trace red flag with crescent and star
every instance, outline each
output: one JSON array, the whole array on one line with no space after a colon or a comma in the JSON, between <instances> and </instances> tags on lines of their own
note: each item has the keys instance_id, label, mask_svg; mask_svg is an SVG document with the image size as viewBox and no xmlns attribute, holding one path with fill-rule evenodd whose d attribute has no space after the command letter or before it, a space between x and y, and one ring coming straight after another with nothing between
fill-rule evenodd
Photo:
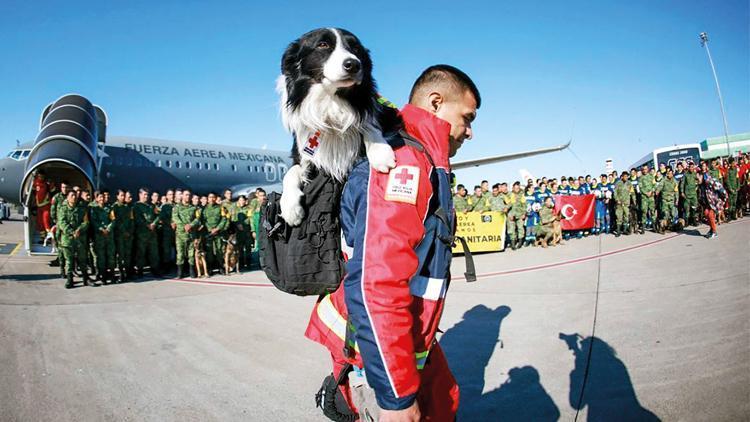
<instances>
[{"instance_id":1,"label":"red flag with crescent and star","mask_svg":"<svg viewBox=\"0 0 750 422\"><path fill-rule=\"evenodd\" d=\"M555 203L555 211L560 213L561 218L561 228L564 230L582 230L594 227L595 209L595 198L594 194L576 196L572 195L556 195L554 199Z\"/></svg>"}]
</instances>

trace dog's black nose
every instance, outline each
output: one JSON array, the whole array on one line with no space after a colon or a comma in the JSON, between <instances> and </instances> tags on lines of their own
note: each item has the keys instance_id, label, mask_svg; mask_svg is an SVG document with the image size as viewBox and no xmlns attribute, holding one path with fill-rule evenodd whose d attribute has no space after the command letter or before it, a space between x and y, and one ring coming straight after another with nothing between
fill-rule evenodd
<instances>
[{"instance_id":1,"label":"dog's black nose","mask_svg":"<svg viewBox=\"0 0 750 422\"><path fill-rule=\"evenodd\" d=\"M343 61L343 68L347 73L351 74L355 74L359 72L361 68L361 64L360 61L354 58L348 58Z\"/></svg>"}]
</instances>

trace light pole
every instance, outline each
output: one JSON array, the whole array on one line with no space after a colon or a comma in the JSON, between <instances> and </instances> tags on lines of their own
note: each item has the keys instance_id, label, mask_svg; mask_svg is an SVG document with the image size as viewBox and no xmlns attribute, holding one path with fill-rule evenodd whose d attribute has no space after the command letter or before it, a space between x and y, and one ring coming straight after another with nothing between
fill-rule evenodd
<instances>
[{"instance_id":1,"label":"light pole","mask_svg":"<svg viewBox=\"0 0 750 422\"><path fill-rule=\"evenodd\" d=\"M717 74L715 68L710 51L708 44L708 36L706 32L703 32L699 34L701 40L701 44L706 50L713 75L715 82L721 110L723 120L725 139L727 150L727 156L731 156L730 149L728 134L728 125L725 113L723 101Z\"/></svg>"}]
</instances>

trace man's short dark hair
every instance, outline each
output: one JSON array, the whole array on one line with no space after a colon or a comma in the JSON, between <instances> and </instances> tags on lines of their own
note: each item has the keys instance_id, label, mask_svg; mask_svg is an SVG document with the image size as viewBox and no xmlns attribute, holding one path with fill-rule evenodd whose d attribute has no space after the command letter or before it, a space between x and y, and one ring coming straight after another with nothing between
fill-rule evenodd
<instances>
[{"instance_id":1,"label":"man's short dark hair","mask_svg":"<svg viewBox=\"0 0 750 422\"><path fill-rule=\"evenodd\" d=\"M259 193L264 193L265 195L266 191L264 189L259 187L259 188L256 189L256 192Z\"/></svg>"},{"instance_id":2,"label":"man's short dark hair","mask_svg":"<svg viewBox=\"0 0 750 422\"><path fill-rule=\"evenodd\" d=\"M429 86L441 84L447 86L454 92L458 91L462 93L466 91L471 92L476 101L478 110L481 105L481 97L477 87L468 75L456 67L445 64L439 64L431 66L424 70L415 82L409 96L409 102L411 103L418 92Z\"/></svg>"},{"instance_id":3,"label":"man's short dark hair","mask_svg":"<svg viewBox=\"0 0 750 422\"><path fill-rule=\"evenodd\" d=\"M495 183L492 187L492 189L499 189L501 185L499 184L501 183Z\"/></svg>"},{"instance_id":4,"label":"man's short dark hair","mask_svg":"<svg viewBox=\"0 0 750 422\"><path fill-rule=\"evenodd\" d=\"M149 194L150 193L148 188L144 187L140 187L142 188L139 188L139 195L140 193L144 193Z\"/></svg>"},{"instance_id":5,"label":"man's short dark hair","mask_svg":"<svg viewBox=\"0 0 750 422\"><path fill-rule=\"evenodd\" d=\"M463 184L459 184L456 186L456 190L466 189L465 188L465 186Z\"/></svg>"}]
</instances>

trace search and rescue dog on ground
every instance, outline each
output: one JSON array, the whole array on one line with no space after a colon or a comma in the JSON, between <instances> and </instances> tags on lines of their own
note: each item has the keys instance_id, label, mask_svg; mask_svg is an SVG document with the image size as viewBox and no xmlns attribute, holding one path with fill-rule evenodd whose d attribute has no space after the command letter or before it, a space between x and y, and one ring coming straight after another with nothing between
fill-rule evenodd
<instances>
[{"instance_id":1,"label":"search and rescue dog on ground","mask_svg":"<svg viewBox=\"0 0 750 422\"><path fill-rule=\"evenodd\" d=\"M208 277L208 271L206 259L206 253L204 248L204 244L201 238L196 238L193 242L194 254L196 270L196 277L199 278L204 277Z\"/></svg>"},{"instance_id":2,"label":"search and rescue dog on ground","mask_svg":"<svg viewBox=\"0 0 750 422\"><path fill-rule=\"evenodd\" d=\"M234 233L230 235L226 241L224 256L224 265L225 275L229 275L232 269L239 274L239 251L237 248L237 237Z\"/></svg>"},{"instance_id":3,"label":"search and rescue dog on ground","mask_svg":"<svg viewBox=\"0 0 750 422\"><path fill-rule=\"evenodd\" d=\"M294 164L284 176L282 196L280 202L282 218L291 226L298 226L305 215L301 205L302 187L306 180L308 166L313 165L343 183L357 158L366 154L373 169L385 173L395 166L395 154L386 141L388 134L396 132L401 128L402 122L395 107L384 105L380 99L372 73L372 63L369 52L355 35L348 31L336 28L321 28L310 31L291 43L284 52L281 63L281 75L277 81L277 90L281 98L280 109L283 124L293 136L292 156Z\"/></svg>"}]
</instances>

